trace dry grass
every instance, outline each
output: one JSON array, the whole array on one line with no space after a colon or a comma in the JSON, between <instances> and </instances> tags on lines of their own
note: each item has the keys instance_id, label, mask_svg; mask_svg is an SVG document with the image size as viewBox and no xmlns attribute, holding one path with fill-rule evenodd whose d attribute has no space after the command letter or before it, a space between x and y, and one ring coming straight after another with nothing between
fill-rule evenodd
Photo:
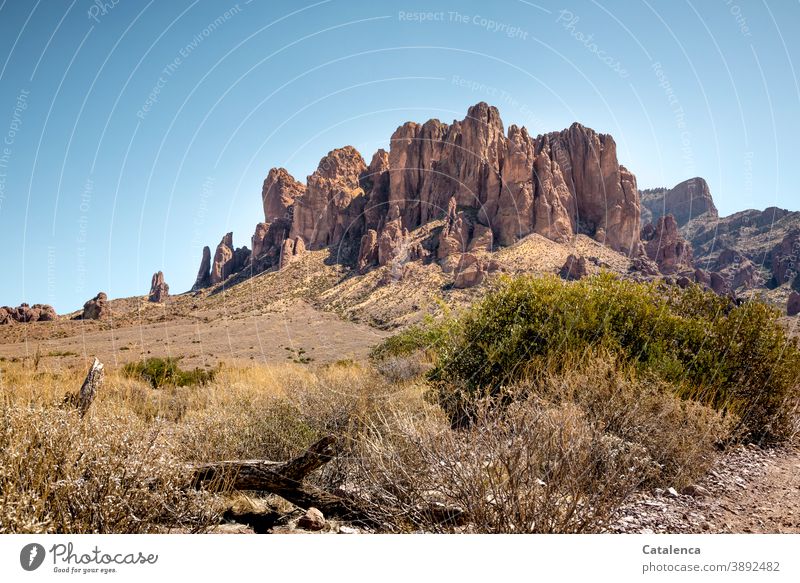
<instances>
[{"instance_id":1,"label":"dry grass","mask_svg":"<svg viewBox=\"0 0 800 583\"><path fill-rule=\"evenodd\" d=\"M513 389L531 395L508 408L482 407L470 429L454 430L439 405L425 401L428 387L420 375L428 366L409 357L386 363L379 369L349 361L324 366L284 365L221 368L212 383L201 386L153 388L146 383L109 370L103 389L85 419L62 404L64 395L80 386L84 371L54 373L18 363L3 363L0 385L0 532L127 532L204 531L242 504L242 494L191 490L187 475L187 463L228 459L288 459L324 434L343 436L347 450L310 479L320 486L357 496L386 532L593 532L601 530L623 500L642 483L655 481L663 486L686 484L704 471L714 454L714 443L725 436L726 426L717 414L699 405L688 404L600 359L581 369L540 379L537 387L519 385ZM248 504L259 509L272 502L250 494Z\"/></svg>"}]
</instances>

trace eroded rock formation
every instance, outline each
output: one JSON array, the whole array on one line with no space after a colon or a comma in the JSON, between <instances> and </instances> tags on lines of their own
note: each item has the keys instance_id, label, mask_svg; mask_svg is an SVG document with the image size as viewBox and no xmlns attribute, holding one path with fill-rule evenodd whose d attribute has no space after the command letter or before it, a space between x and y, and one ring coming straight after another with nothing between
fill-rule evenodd
<instances>
[{"instance_id":1,"label":"eroded rock formation","mask_svg":"<svg viewBox=\"0 0 800 583\"><path fill-rule=\"evenodd\" d=\"M0 324L23 323L42 321L51 321L57 318L56 312L52 306L44 304L35 304L31 306L25 302L16 307L10 307L6 306L0 307Z\"/></svg>"},{"instance_id":2,"label":"eroded rock formation","mask_svg":"<svg viewBox=\"0 0 800 583\"><path fill-rule=\"evenodd\" d=\"M211 256L209 247L205 246L203 249L201 261L195 283L192 288L192 291L196 291L208 287L211 283Z\"/></svg>"},{"instance_id":3,"label":"eroded rock formation","mask_svg":"<svg viewBox=\"0 0 800 583\"><path fill-rule=\"evenodd\" d=\"M150 302L161 303L165 301L169 296L169 285L165 283L163 272L159 271L152 276L151 282L151 286L148 298Z\"/></svg>"},{"instance_id":4,"label":"eroded rock formation","mask_svg":"<svg viewBox=\"0 0 800 583\"><path fill-rule=\"evenodd\" d=\"M643 242L646 255L657 264L661 273L666 274L673 274L679 271L693 268L693 263L691 246L684 240L679 231L677 222L672 215L666 215L659 218L656 224L649 224L642 229L641 238Z\"/></svg>"},{"instance_id":5,"label":"eroded rock formation","mask_svg":"<svg viewBox=\"0 0 800 583\"><path fill-rule=\"evenodd\" d=\"M87 320L98 320L103 319L109 316L111 312L110 307L108 304L107 295L103 292L99 292L95 297L89 300L84 304L83 309L82 319Z\"/></svg>"}]
</instances>

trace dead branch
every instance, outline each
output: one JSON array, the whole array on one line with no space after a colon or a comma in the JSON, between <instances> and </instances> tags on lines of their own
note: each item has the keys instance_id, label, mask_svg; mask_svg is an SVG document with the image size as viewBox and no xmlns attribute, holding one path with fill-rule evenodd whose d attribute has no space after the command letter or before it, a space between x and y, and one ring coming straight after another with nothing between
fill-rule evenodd
<instances>
[{"instance_id":1,"label":"dead branch","mask_svg":"<svg viewBox=\"0 0 800 583\"><path fill-rule=\"evenodd\" d=\"M236 490L264 491L280 496L299 507L306 509L313 507L318 508L325 515L373 526L375 523L356 501L330 493L304 482L305 477L331 460L338 454L338 442L334 436L326 436L314 444L300 456L285 462L279 462L264 460L236 460L202 464L194 467L194 485L199 488L204 484L212 483Z\"/></svg>"}]
</instances>

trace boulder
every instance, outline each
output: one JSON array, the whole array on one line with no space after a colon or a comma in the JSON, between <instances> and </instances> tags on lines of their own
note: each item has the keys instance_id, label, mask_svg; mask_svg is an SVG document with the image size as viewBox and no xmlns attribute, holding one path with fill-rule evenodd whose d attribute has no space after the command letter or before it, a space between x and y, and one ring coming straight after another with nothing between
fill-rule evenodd
<instances>
[{"instance_id":1,"label":"boulder","mask_svg":"<svg viewBox=\"0 0 800 583\"><path fill-rule=\"evenodd\" d=\"M639 256L632 259L629 271L650 277L657 276L660 272L656 263L652 260L645 256Z\"/></svg>"},{"instance_id":2,"label":"boulder","mask_svg":"<svg viewBox=\"0 0 800 583\"><path fill-rule=\"evenodd\" d=\"M297 525L298 527L306 530L317 531L324 529L327 524L322 512L316 508L310 507L304 515L298 520Z\"/></svg>"},{"instance_id":3,"label":"boulder","mask_svg":"<svg viewBox=\"0 0 800 583\"><path fill-rule=\"evenodd\" d=\"M582 256L577 256L573 254L570 254L564 264L560 271L560 277L568 281L572 281L579 280L588 275L587 263L585 258Z\"/></svg>"},{"instance_id":4,"label":"boulder","mask_svg":"<svg viewBox=\"0 0 800 583\"><path fill-rule=\"evenodd\" d=\"M151 286L149 294L149 301L151 302L160 303L166 301L169 295L169 286L165 283L163 272L159 271L152 276L151 282Z\"/></svg>"},{"instance_id":5,"label":"boulder","mask_svg":"<svg viewBox=\"0 0 800 583\"><path fill-rule=\"evenodd\" d=\"M103 292L99 292L96 296L85 303L83 309L82 319L87 320L98 320L106 318L110 315L110 307L108 304L107 295Z\"/></svg>"}]
</instances>

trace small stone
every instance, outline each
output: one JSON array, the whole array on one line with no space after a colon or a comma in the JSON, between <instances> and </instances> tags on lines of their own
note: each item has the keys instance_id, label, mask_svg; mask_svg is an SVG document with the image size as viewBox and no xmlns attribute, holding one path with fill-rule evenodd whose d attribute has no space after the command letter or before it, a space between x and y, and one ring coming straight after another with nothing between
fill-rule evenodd
<instances>
[{"instance_id":1,"label":"small stone","mask_svg":"<svg viewBox=\"0 0 800 583\"><path fill-rule=\"evenodd\" d=\"M710 492L705 488L698 485L693 484L685 487L681 490L681 494L694 497L700 497L700 498L709 496Z\"/></svg>"},{"instance_id":2,"label":"small stone","mask_svg":"<svg viewBox=\"0 0 800 583\"><path fill-rule=\"evenodd\" d=\"M306 530L318 531L323 529L327 525L324 516L321 511L311 506L307 511L305 515L298 520L297 526Z\"/></svg>"},{"instance_id":3,"label":"small stone","mask_svg":"<svg viewBox=\"0 0 800 583\"><path fill-rule=\"evenodd\" d=\"M343 534L359 534L360 532L357 528L349 527L344 525L340 525L338 529L338 533Z\"/></svg>"},{"instance_id":4,"label":"small stone","mask_svg":"<svg viewBox=\"0 0 800 583\"><path fill-rule=\"evenodd\" d=\"M680 496L678 492L672 487L669 487L666 491L666 492L668 496L673 498L677 498Z\"/></svg>"}]
</instances>

